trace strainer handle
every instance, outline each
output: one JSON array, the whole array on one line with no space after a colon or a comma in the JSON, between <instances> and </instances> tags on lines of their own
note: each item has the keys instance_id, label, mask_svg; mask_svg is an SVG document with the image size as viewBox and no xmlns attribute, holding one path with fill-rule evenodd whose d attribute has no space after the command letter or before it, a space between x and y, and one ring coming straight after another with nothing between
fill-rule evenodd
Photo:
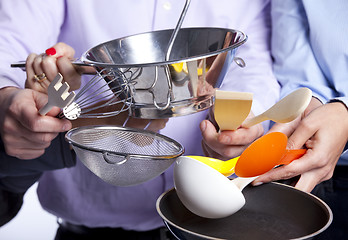
<instances>
[{"instance_id":1,"label":"strainer handle","mask_svg":"<svg viewBox=\"0 0 348 240\"><path fill-rule=\"evenodd\" d=\"M119 165L123 164L129 160L129 156L128 155L122 156L123 155L119 156L121 155L112 154L108 152L103 152L102 154L105 161L106 162L109 164L114 164ZM112 155L119 157L121 157L123 158L119 161L110 160L109 156Z\"/></svg>"}]
</instances>

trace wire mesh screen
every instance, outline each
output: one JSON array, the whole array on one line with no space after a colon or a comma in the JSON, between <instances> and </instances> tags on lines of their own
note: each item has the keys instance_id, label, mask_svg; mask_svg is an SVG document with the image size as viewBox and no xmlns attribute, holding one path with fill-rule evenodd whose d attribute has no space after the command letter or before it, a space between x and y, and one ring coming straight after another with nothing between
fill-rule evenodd
<instances>
[{"instance_id":1,"label":"wire mesh screen","mask_svg":"<svg viewBox=\"0 0 348 240\"><path fill-rule=\"evenodd\" d=\"M180 144L165 136L148 131L126 128L102 126L104 127L85 127L73 130L67 134L67 139L72 145L78 157L84 164L88 168L99 177L110 184L118 186L129 186L139 184L149 180L163 173L175 160L179 156L184 152L183 148Z\"/></svg>"}]
</instances>

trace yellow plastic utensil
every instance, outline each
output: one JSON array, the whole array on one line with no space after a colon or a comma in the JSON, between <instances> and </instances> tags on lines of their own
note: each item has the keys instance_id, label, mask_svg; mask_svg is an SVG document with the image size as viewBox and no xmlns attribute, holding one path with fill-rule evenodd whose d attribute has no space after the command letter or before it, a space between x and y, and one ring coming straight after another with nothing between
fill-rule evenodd
<instances>
[{"instance_id":1,"label":"yellow plastic utensil","mask_svg":"<svg viewBox=\"0 0 348 240\"><path fill-rule=\"evenodd\" d=\"M241 92L234 92L228 91L216 90L215 95L214 112L214 116L216 121L219 126L220 130L234 130L238 128L243 122L249 114L251 109L253 97L253 93Z\"/></svg>"},{"instance_id":2,"label":"yellow plastic utensil","mask_svg":"<svg viewBox=\"0 0 348 240\"><path fill-rule=\"evenodd\" d=\"M288 164L304 155L306 153L306 149L300 149L290 150L286 149L287 141L287 136L280 132L274 132L265 135L253 142L249 147L245 149L241 156L225 161L209 157L195 156L186 156L202 162L217 170L225 176L229 176L235 173L240 177L254 177L267 172L278 165Z\"/></svg>"},{"instance_id":3,"label":"yellow plastic utensil","mask_svg":"<svg viewBox=\"0 0 348 240\"><path fill-rule=\"evenodd\" d=\"M232 159L225 161L213 158L201 156L186 156L192 158L204 163L209 166L215 169L227 177L231 175L235 172L235 166L239 158L240 157L236 157Z\"/></svg>"}]
</instances>

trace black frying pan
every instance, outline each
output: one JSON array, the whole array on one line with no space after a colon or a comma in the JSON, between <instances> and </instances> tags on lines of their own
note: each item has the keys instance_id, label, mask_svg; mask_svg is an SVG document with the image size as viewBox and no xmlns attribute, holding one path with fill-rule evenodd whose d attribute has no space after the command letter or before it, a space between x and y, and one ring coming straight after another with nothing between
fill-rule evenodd
<instances>
[{"instance_id":1,"label":"black frying pan","mask_svg":"<svg viewBox=\"0 0 348 240\"><path fill-rule=\"evenodd\" d=\"M248 240L259 239L275 240L286 239L309 239L325 230L332 223L332 213L329 207L322 201L318 198L312 195L283 184L275 183L270 183L255 187L246 187L243 191L246 201L245 206L238 212L228 217L219 219L211 219L199 217L185 208L179 199L174 189L162 194L157 201L157 211L163 219L167 226L177 238L182 240L189 239L244 239Z\"/></svg>"}]
</instances>

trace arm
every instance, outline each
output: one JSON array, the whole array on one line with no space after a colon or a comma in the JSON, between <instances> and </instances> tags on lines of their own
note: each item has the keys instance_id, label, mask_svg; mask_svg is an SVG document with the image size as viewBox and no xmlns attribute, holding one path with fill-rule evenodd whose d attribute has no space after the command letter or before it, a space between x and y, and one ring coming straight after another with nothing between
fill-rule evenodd
<instances>
[{"instance_id":1,"label":"arm","mask_svg":"<svg viewBox=\"0 0 348 240\"><path fill-rule=\"evenodd\" d=\"M295 186L300 189L308 192L312 190L316 184L329 179L332 175L337 162L348 140L348 114L346 105L344 103L346 97L338 98L342 102L331 102L323 105L327 100L336 96L336 92L340 85L338 78L331 78L331 83L320 63L321 60L317 58L319 52L314 52L314 48L318 51L318 46L314 47L310 39L310 32L314 33L315 29L310 29L304 7L300 1L272 1L272 2L272 11L274 23L273 48L275 63L275 73L282 85L282 93L286 94L287 92L302 86L311 88L315 96L303 115L293 122L286 124L275 124L270 131L280 131L286 133L289 137L288 148L293 149L304 147L308 149L307 153L301 158L288 165L274 169L258 178L254 184L282 179L288 179L298 176L298 180ZM342 68L340 72L344 73L346 68ZM345 96L343 90L341 95ZM329 39L336 39L333 36Z\"/></svg>"}]
</instances>

